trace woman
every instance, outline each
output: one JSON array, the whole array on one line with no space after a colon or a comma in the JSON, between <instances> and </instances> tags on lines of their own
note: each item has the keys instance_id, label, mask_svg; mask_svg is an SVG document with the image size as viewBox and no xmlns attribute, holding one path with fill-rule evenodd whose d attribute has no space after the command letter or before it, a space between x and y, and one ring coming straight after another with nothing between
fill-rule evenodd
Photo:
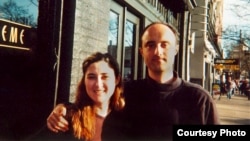
<instances>
[{"instance_id":1,"label":"woman","mask_svg":"<svg viewBox=\"0 0 250 141\"><path fill-rule=\"evenodd\" d=\"M74 103L63 104L67 107L66 119L70 119L67 121L71 121L69 124L70 129L68 130L73 134L75 138L88 141L101 141L101 135L102 125L105 118L111 110L121 110L124 106L124 100L122 96L122 86L120 74L119 70L119 66L116 61L112 56L108 54L104 54L97 52L89 57L83 62L82 66L83 76L78 86L76 94L76 99ZM52 126L55 116L52 115L46 120L51 122L47 122L47 126L52 130L56 131L55 125ZM59 114L57 113L50 113L53 114Z\"/></svg>"}]
</instances>

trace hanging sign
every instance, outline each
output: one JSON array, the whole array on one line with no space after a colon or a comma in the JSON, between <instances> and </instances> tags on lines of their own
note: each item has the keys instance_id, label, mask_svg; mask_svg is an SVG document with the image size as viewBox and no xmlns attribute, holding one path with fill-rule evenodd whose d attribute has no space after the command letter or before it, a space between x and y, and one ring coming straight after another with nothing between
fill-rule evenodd
<instances>
[{"instance_id":1,"label":"hanging sign","mask_svg":"<svg viewBox=\"0 0 250 141\"><path fill-rule=\"evenodd\" d=\"M239 64L239 59L221 59L215 58L214 60L214 64L224 64L231 65L235 65Z\"/></svg>"}]
</instances>

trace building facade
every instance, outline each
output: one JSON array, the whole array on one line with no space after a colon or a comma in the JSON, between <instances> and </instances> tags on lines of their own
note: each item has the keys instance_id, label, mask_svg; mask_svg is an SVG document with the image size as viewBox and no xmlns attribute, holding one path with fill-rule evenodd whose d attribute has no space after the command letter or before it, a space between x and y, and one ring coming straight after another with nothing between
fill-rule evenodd
<instances>
[{"instance_id":1,"label":"building facade","mask_svg":"<svg viewBox=\"0 0 250 141\"><path fill-rule=\"evenodd\" d=\"M221 57L221 50L219 38L222 24L221 19L222 14L221 9L223 2L222 0L134 0L45 0L35 2L29 0L27 6L34 5L38 16L26 16L27 12L20 17L15 17L8 14L3 10L15 5L13 2L21 5L19 0L4 1L0 3L0 27L3 32L0 42L0 65L4 67L0 71L0 100L1 98L0 112L7 114L0 117L0 137L16 139L23 139L44 127L44 123L48 115L56 104L61 102L74 101L76 87L82 75L81 67L83 59L95 51L108 52L116 58L119 63L124 81L145 78L147 69L138 51L139 47L139 36L145 26L155 21L168 22L177 28L180 34L180 49L175 59L174 68L183 79L197 83L209 90L214 79L213 60L216 57ZM9 34L7 29L10 29L13 40L4 40ZM26 32L17 37L19 29ZM22 43L23 39L27 45ZM30 22L35 19L36 22ZM22 35L26 35L24 39Z\"/></svg>"},{"instance_id":2,"label":"building facade","mask_svg":"<svg viewBox=\"0 0 250 141\"><path fill-rule=\"evenodd\" d=\"M196 35L195 36L194 46L191 52L190 59L190 81L197 83L201 85L208 90L212 92L212 85L215 81L216 75L217 75L214 70L214 58L223 58L222 52L221 41L222 28L223 6L223 0L203 0L201 1L197 1L197 6L192 12L191 29L191 33Z\"/></svg>"},{"instance_id":3,"label":"building facade","mask_svg":"<svg viewBox=\"0 0 250 141\"><path fill-rule=\"evenodd\" d=\"M131 79L140 79L146 77L146 68L138 51L139 49L139 36L143 28L154 21L158 21L167 22L175 26L181 32L181 49L179 54L176 58L175 68L181 73L181 76L186 76L185 68L187 67L184 62L189 59L183 54L186 54L188 45L187 42L189 39L189 24L185 25L184 23L188 23L190 14L187 3L181 1L177 1L178 5L183 8L176 9L171 5L167 5L168 3L158 0L126 0L94 1L87 1L89 0L82 1L78 0L76 3L74 39L71 77L70 94L70 101L74 101L74 93L78 82L82 75L79 67L83 59L91 53L96 51L107 52L111 53L117 60L119 62L123 77L125 81ZM104 5L100 8L99 4Z\"/></svg>"}]
</instances>

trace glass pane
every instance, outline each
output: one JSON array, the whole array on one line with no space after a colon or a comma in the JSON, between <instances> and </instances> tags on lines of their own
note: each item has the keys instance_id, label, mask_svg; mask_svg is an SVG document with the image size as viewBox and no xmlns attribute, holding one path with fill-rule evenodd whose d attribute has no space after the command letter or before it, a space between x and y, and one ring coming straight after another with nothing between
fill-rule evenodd
<instances>
[{"instance_id":1,"label":"glass pane","mask_svg":"<svg viewBox=\"0 0 250 141\"><path fill-rule=\"evenodd\" d=\"M124 76L123 77L125 81L132 79L132 75L133 71L132 69L133 63L132 64L133 56L133 52L135 45L134 46L135 42L134 39L136 32L135 34L135 29L136 25L133 23L129 21L126 21L125 30L125 43L124 41L125 46L124 67L124 74L123 72Z\"/></svg>"},{"instance_id":2,"label":"glass pane","mask_svg":"<svg viewBox=\"0 0 250 141\"><path fill-rule=\"evenodd\" d=\"M14 49L28 51L35 46L36 32L38 20L38 0L0 0L0 29L2 29L2 34L0 41L0 49Z\"/></svg>"},{"instance_id":3,"label":"glass pane","mask_svg":"<svg viewBox=\"0 0 250 141\"><path fill-rule=\"evenodd\" d=\"M34 27L37 27L38 8L38 0L0 0L0 19L3 19L22 24Z\"/></svg>"},{"instance_id":4,"label":"glass pane","mask_svg":"<svg viewBox=\"0 0 250 141\"><path fill-rule=\"evenodd\" d=\"M109 28L108 46L108 53L109 53L115 58L117 58L117 47L118 45L117 46L118 34L118 21L119 23L118 17L119 19L118 14L114 13L115 12L110 11L110 15Z\"/></svg>"}]
</instances>

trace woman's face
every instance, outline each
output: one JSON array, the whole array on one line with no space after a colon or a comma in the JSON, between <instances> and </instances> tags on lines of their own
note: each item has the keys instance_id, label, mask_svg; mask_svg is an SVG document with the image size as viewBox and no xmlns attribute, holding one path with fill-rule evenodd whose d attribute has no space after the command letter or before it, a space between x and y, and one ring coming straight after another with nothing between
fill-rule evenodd
<instances>
[{"instance_id":1,"label":"woman's face","mask_svg":"<svg viewBox=\"0 0 250 141\"><path fill-rule=\"evenodd\" d=\"M114 71L108 64L108 63L102 60L103 61L99 61L92 64L87 68L86 74L84 79L88 96L93 100L95 104L99 105L100 104L109 103L110 97L113 95L116 85L119 81L119 79L115 77L115 75Z\"/></svg>"}]
</instances>

